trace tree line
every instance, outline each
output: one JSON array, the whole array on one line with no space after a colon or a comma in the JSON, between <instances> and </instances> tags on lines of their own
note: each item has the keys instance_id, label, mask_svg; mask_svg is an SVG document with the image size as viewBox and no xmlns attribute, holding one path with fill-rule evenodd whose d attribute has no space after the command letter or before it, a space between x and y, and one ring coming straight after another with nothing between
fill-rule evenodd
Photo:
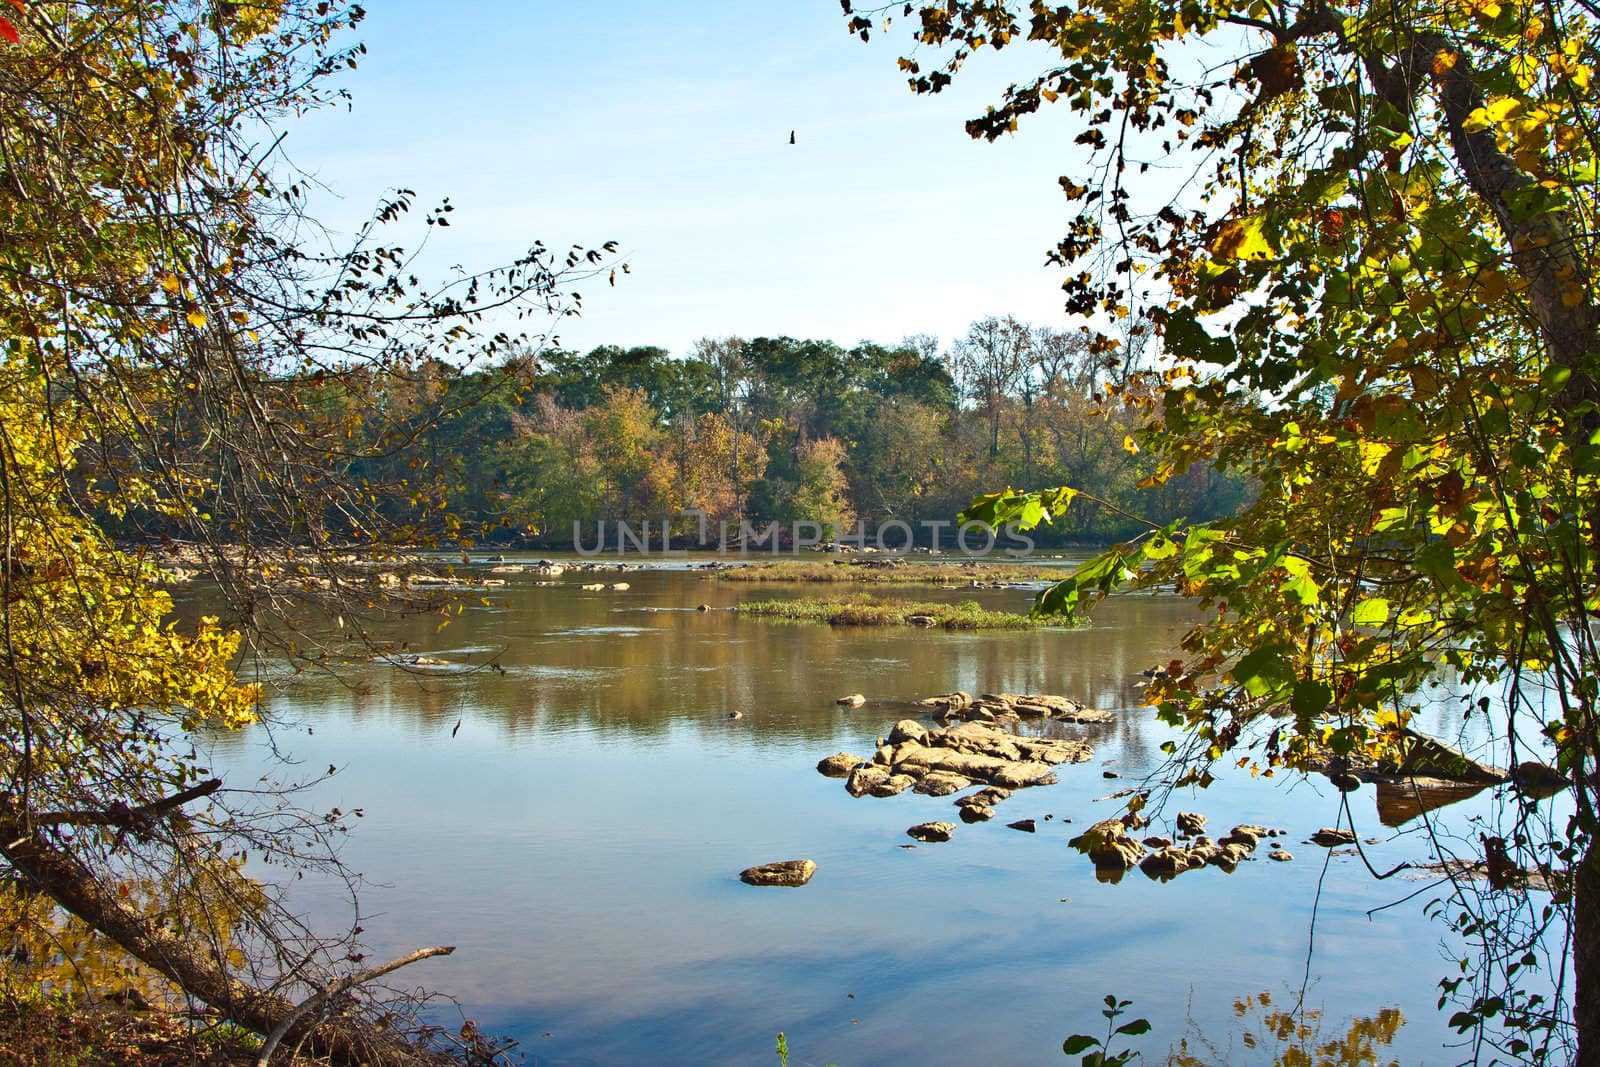
<instances>
[{"instance_id":1,"label":"tree line","mask_svg":"<svg viewBox=\"0 0 1600 1067\"><path fill-rule=\"evenodd\" d=\"M395 521L420 521L428 536L558 547L593 538L597 524L671 521L673 536L697 544L703 527L716 542L722 525L816 522L826 529L871 531L896 519L930 539L922 523L946 521L995 484L1027 488L1071 482L1096 499L1043 536L1052 543L1114 539L1132 531L1127 513L1202 520L1231 512L1248 498L1247 482L1201 464L1157 487L1152 463L1130 443L1134 423L1122 394L1144 355L1149 329L1135 327L1121 346L1093 342L1086 331L1060 330L992 317L979 320L946 350L927 335L845 348L831 341L777 337L702 339L680 356L658 346L600 346L583 353L557 349L477 370L423 358L359 390L364 408L340 413L366 445L352 471Z\"/></svg>"}]
</instances>

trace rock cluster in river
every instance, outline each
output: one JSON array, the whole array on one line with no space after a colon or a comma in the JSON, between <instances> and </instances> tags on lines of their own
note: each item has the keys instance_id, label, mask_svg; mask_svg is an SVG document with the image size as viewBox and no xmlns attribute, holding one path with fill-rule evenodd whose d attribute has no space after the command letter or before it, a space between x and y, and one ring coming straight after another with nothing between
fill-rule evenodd
<instances>
[{"instance_id":1,"label":"rock cluster in river","mask_svg":"<svg viewBox=\"0 0 1600 1067\"><path fill-rule=\"evenodd\" d=\"M820 760L816 768L824 775L845 779L846 790L853 796L890 797L909 790L931 796L947 796L980 784L984 787L955 801L962 821L969 824L991 820L995 805L1011 796L1013 790L1057 782L1053 766L1088 761L1092 755L1092 746L1083 740L1019 736L1003 729L1001 724L1048 717L1082 722L1083 706L1061 697L1028 695L988 694L976 700L966 693L955 693L916 702L920 706L939 711L947 725L931 727L914 719L901 719L879 742L875 754L867 760L842 751ZM911 828L908 833L920 840L945 840L956 828L954 823L932 823ZM1033 830L1032 820L1023 820L1012 827Z\"/></svg>"},{"instance_id":2,"label":"rock cluster in river","mask_svg":"<svg viewBox=\"0 0 1600 1067\"><path fill-rule=\"evenodd\" d=\"M1280 836L1284 831L1254 824L1242 824L1234 827L1222 838L1214 840L1201 832L1207 820L1199 813L1181 812L1176 819L1180 840L1157 836L1136 840L1130 832L1146 825L1143 817L1135 813L1129 813L1098 822L1070 841L1070 845L1086 853L1099 872L1114 880L1135 865L1151 879L1166 881L1186 871L1213 866L1231 873L1240 863L1250 859L1263 839ZM1271 858L1282 861L1293 858L1273 841Z\"/></svg>"},{"instance_id":3,"label":"rock cluster in river","mask_svg":"<svg viewBox=\"0 0 1600 1067\"><path fill-rule=\"evenodd\" d=\"M1007 724L1029 719L1052 719L1056 721L1083 724L1104 723L1112 718L1111 713L1091 708L1065 697L1051 695L988 693L975 698L967 693L958 691L915 701L916 705L937 713L947 723L956 721Z\"/></svg>"}]
</instances>

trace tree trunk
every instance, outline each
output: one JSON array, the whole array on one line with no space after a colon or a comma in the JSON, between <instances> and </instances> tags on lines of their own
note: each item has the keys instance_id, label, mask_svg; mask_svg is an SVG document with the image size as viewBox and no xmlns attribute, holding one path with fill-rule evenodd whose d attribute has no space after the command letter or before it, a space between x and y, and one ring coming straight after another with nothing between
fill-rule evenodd
<instances>
[{"instance_id":1,"label":"tree trunk","mask_svg":"<svg viewBox=\"0 0 1600 1067\"><path fill-rule=\"evenodd\" d=\"M1577 1067L1600 1067L1600 844L1592 840L1577 868L1574 889L1574 920L1572 942L1575 976L1575 999L1574 1012L1578 1041Z\"/></svg>"},{"instance_id":2,"label":"tree trunk","mask_svg":"<svg viewBox=\"0 0 1600 1067\"><path fill-rule=\"evenodd\" d=\"M266 1035L294 1013L296 1005L284 996L254 988L232 976L204 947L182 940L130 909L80 862L48 841L24 820L16 801L6 794L0 799L0 854L60 906L192 995L247 1029ZM432 1060L399 1038L355 1022L336 1020L316 1027L306 1040L306 1050L342 1063L417 1064ZM308 1028L303 1022L290 1030L286 1043L292 1048Z\"/></svg>"}]
</instances>

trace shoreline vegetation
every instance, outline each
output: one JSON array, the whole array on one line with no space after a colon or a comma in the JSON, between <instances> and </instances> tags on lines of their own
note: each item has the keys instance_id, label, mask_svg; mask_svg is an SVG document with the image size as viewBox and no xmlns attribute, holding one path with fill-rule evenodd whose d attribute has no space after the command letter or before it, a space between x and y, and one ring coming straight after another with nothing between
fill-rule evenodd
<instances>
[{"instance_id":1,"label":"shoreline vegetation","mask_svg":"<svg viewBox=\"0 0 1600 1067\"><path fill-rule=\"evenodd\" d=\"M1062 619L1041 619L1022 614L988 610L971 601L954 604L880 600L863 593L847 597L806 597L790 600L751 601L737 605L736 612L742 616L828 624L835 626L908 626L968 631L1008 629L1013 630L1066 625Z\"/></svg>"},{"instance_id":2,"label":"shoreline vegetation","mask_svg":"<svg viewBox=\"0 0 1600 1067\"><path fill-rule=\"evenodd\" d=\"M1018 583L1055 582L1070 575L1073 568L1069 564L1027 566L976 561L960 563L912 562L900 560L853 559L823 562L805 561L784 561L747 564L719 571L716 577L721 581L754 583L777 582L924 585L939 587L971 587Z\"/></svg>"}]
</instances>

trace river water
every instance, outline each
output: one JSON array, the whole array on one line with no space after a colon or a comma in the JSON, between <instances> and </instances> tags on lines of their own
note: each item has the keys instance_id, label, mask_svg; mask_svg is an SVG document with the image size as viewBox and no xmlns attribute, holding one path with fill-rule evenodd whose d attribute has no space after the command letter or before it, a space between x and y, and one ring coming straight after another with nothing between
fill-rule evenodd
<instances>
[{"instance_id":1,"label":"river water","mask_svg":"<svg viewBox=\"0 0 1600 1067\"><path fill-rule=\"evenodd\" d=\"M1303 996L1324 1041L1343 1035L1355 1018L1405 1019L1376 1063L1453 1064L1465 1056L1435 1005L1438 979L1456 972L1453 956L1417 900L1374 912L1428 883L1374 879L1356 854L1330 854L1304 838L1339 819L1339 795L1326 782L1223 775L1210 789L1170 797L1147 833L1167 833L1178 809L1202 811L1219 832L1239 822L1285 827L1293 862L1248 861L1230 875L1211 867L1160 885L1135 871L1109 884L1065 840L1120 805L1102 797L1158 769L1167 732L1140 705L1140 670L1166 660L1194 609L1173 597L1137 595L1107 601L1088 628L968 634L908 629L849 629L742 618L725 609L743 599L814 594L820 588L720 582L678 565L625 574L628 591L581 592L576 573L541 588L526 574L470 604L440 632L436 616L396 621L390 635L421 654L487 669L409 672L378 663L331 678L280 679L270 698L278 744L312 767L339 766L315 802L363 811L343 855L368 881L361 920L374 959L437 943L457 945L455 956L422 962L399 977L452 993L481 1029L518 1040L530 1064L775 1064L774 1035L786 1033L793 1064L1061 1064L1063 1037L1102 1030L1101 996L1126 997L1153 1028L1136 1042L1153 1063L1184 1039L1202 1062L1272 1063L1257 995L1282 1010ZM1095 742L1093 762L1060 768L1060 784L1016 792L987 824L961 825L951 842L908 847L907 826L956 816L951 797L852 798L814 764L840 749L865 756L916 698L954 690L1056 693L1117 713L1108 726L1052 728ZM1366 785L1349 799L1370 860L1381 869L1425 852L1416 823L1386 827ZM819 871L805 888L751 888L737 879L747 865L793 858L813 858ZM1030 592L906 589L884 595L978 600L987 607L1026 611ZM260 731L218 741L217 766L254 767L266 735ZM331 895L307 886L294 899L327 929L350 921ZM1458 708L1445 701L1423 727L1454 738ZM847 711L834 698L857 691L869 702ZM1004 825L1027 816L1040 821L1031 835Z\"/></svg>"}]
</instances>

